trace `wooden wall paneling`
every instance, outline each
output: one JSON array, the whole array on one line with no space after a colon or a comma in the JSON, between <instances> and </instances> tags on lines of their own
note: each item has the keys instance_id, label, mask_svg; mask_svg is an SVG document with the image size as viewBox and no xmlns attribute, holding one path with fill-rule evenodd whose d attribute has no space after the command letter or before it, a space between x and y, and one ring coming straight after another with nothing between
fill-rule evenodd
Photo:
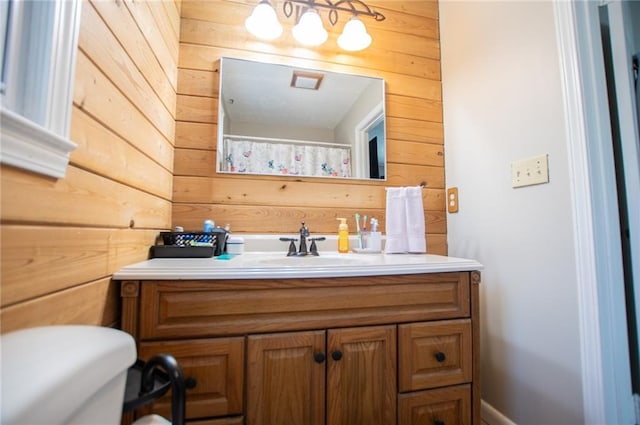
<instances>
[{"instance_id":1,"label":"wooden wall paneling","mask_svg":"<svg viewBox=\"0 0 640 425\"><path fill-rule=\"evenodd\" d=\"M174 136L172 133L170 139L166 138L118 89L83 53L79 52L77 61L76 76L74 91L74 104L97 120L108 124L111 129L124 139L129 140L139 149L151 157L158 160L168 171L173 169L173 150L172 141Z\"/></svg>"},{"instance_id":2,"label":"wooden wall paneling","mask_svg":"<svg viewBox=\"0 0 640 425\"><path fill-rule=\"evenodd\" d=\"M371 9L383 14L386 20L378 22L372 19L366 19L365 23L367 28L375 28L385 30L390 30L410 33L421 37L439 40L438 5L437 1L429 2L422 1L416 2L416 6L412 11L404 10L403 4L407 2L391 1L383 0L385 1L367 1L367 4Z\"/></svg>"},{"instance_id":3,"label":"wooden wall paneling","mask_svg":"<svg viewBox=\"0 0 640 425\"><path fill-rule=\"evenodd\" d=\"M176 124L175 146L177 149L182 148L216 150L217 136L218 129L216 124L200 123L192 122L178 121Z\"/></svg>"},{"instance_id":4,"label":"wooden wall paneling","mask_svg":"<svg viewBox=\"0 0 640 425\"><path fill-rule=\"evenodd\" d=\"M414 186L424 183L425 186L431 188L445 188L445 182L444 168L440 167L417 165L406 164L388 163L386 172L387 176L387 185L392 186Z\"/></svg>"},{"instance_id":5,"label":"wooden wall paneling","mask_svg":"<svg viewBox=\"0 0 640 425\"><path fill-rule=\"evenodd\" d=\"M387 10L393 10L400 13L420 16L437 20L439 11L438 6L438 0L429 0L409 2L405 1L399 1L395 0L391 1L385 0L374 0L367 3L376 10L379 8Z\"/></svg>"},{"instance_id":6,"label":"wooden wall paneling","mask_svg":"<svg viewBox=\"0 0 640 425\"><path fill-rule=\"evenodd\" d=\"M373 208L382 206L384 202L384 187L380 185L376 186L370 186L363 184L358 184L354 181L334 180L330 182L322 182L322 178L304 180L292 179L281 180L276 177L274 180L259 176L242 176L230 175L226 177L215 178L176 176L174 180L174 202L203 202L252 205L285 205L303 207L321 206L339 208Z\"/></svg>"},{"instance_id":7,"label":"wooden wall paneling","mask_svg":"<svg viewBox=\"0 0 640 425\"><path fill-rule=\"evenodd\" d=\"M172 140L175 132L175 121L172 112L176 107L172 105L169 110L162 104L163 99L159 99L152 87L147 81L127 54L123 54L121 46L111 31L104 25L100 25L103 21L92 6L82 7L82 20L86 23L79 35L79 45L82 50L103 73L107 75L111 81L153 124L167 139ZM166 102L175 99L175 95L165 100Z\"/></svg>"},{"instance_id":8,"label":"wooden wall paneling","mask_svg":"<svg viewBox=\"0 0 640 425\"><path fill-rule=\"evenodd\" d=\"M262 181L257 177L242 179L230 177L226 179L214 179L199 177L176 176L174 180L174 209L179 208L181 204L201 204L254 205L249 198L253 198L247 192L260 194L261 188L270 183L269 179ZM384 207L384 189L380 186L372 186L359 185L357 186L368 190L365 194L347 205L341 202L349 196L340 196L339 201L326 205L326 200L335 199L335 195L323 196L327 192L331 192L333 188L319 184L282 179L271 183L278 185L283 191L294 184L304 192L305 187L308 194L300 200L293 198L287 205L293 203L302 207L322 205L334 208L340 208L348 206L364 209L369 208ZM425 210L444 211L445 205L445 189L432 189L428 187L422 191ZM259 205L274 205L266 194L266 202ZM228 186L228 196L224 189ZM366 201L366 205L359 204ZM310 201L305 202L309 197Z\"/></svg>"},{"instance_id":9,"label":"wooden wall paneling","mask_svg":"<svg viewBox=\"0 0 640 425\"><path fill-rule=\"evenodd\" d=\"M119 297L119 289L109 276L107 277L63 291L58 292L4 308L0 312L0 331L4 333L36 325L41 326L50 325L73 324L112 326L116 325L120 317Z\"/></svg>"},{"instance_id":10,"label":"wooden wall paneling","mask_svg":"<svg viewBox=\"0 0 640 425\"><path fill-rule=\"evenodd\" d=\"M180 69L177 93L183 95L201 96L218 98L219 88L219 81L217 77L220 74L216 71L185 69Z\"/></svg>"},{"instance_id":11,"label":"wooden wall paneling","mask_svg":"<svg viewBox=\"0 0 640 425\"><path fill-rule=\"evenodd\" d=\"M159 3L161 3L167 16L168 21L171 26L173 33L175 37L174 42L179 45L180 17L180 5L172 0L164 0ZM178 51L179 53L179 46Z\"/></svg>"},{"instance_id":12,"label":"wooden wall paneling","mask_svg":"<svg viewBox=\"0 0 640 425\"><path fill-rule=\"evenodd\" d=\"M403 74L424 78L431 76L439 75L439 61L424 57L394 52L384 52L385 61L374 59L373 65L379 68L372 69L372 60L367 56L354 56L346 58L339 57L337 63L323 61L322 58L292 57L282 56L275 53L248 51L201 44L194 44L185 40L190 34L183 34L183 41L180 48L179 68L206 70L215 70L217 58L228 57L274 63L285 64L307 68L316 68L330 71L364 75L377 76L383 72Z\"/></svg>"},{"instance_id":13,"label":"wooden wall paneling","mask_svg":"<svg viewBox=\"0 0 640 425\"><path fill-rule=\"evenodd\" d=\"M386 115L389 117L421 120L435 122L442 122L442 102L438 100L432 100L421 98L395 95L391 94L386 94Z\"/></svg>"},{"instance_id":14,"label":"wooden wall paneling","mask_svg":"<svg viewBox=\"0 0 640 425\"><path fill-rule=\"evenodd\" d=\"M2 246L2 294L1 305L5 306L61 290L93 279L96 275L107 276L108 250L108 241L109 229L55 228L39 226L2 226L2 241L12 241L10 245L5 242Z\"/></svg>"},{"instance_id":15,"label":"wooden wall paneling","mask_svg":"<svg viewBox=\"0 0 640 425\"><path fill-rule=\"evenodd\" d=\"M125 2L116 2L116 7L108 2L97 0L90 0L93 5L108 24L116 34L134 33L136 38L135 44L122 44L127 52L135 52L145 59L142 69L156 69L160 68L174 89L177 85L177 75L174 66L178 61L173 61L171 54L166 51L166 46L160 34L162 30L155 26L155 22L144 2L133 2L129 0Z\"/></svg>"},{"instance_id":16,"label":"wooden wall paneling","mask_svg":"<svg viewBox=\"0 0 640 425\"><path fill-rule=\"evenodd\" d=\"M175 158L175 164L174 171L175 175L188 176L215 176L216 170L216 161L215 152L211 150L177 149L176 149L174 154Z\"/></svg>"},{"instance_id":17,"label":"wooden wall paneling","mask_svg":"<svg viewBox=\"0 0 640 425\"><path fill-rule=\"evenodd\" d=\"M217 123L218 115L218 102L217 98L179 95L177 97L177 119L183 121L205 123Z\"/></svg>"},{"instance_id":18,"label":"wooden wall paneling","mask_svg":"<svg viewBox=\"0 0 640 425\"><path fill-rule=\"evenodd\" d=\"M123 53L127 54L144 74L148 82L154 89L167 107L174 115L175 102L174 98L177 85L177 70L169 69L168 73L161 65L157 54L149 48L148 40L138 29L137 24L126 6L121 2L109 2L97 0L90 3L96 10L123 47ZM81 33L87 30L83 21L81 28ZM151 43L156 38L150 37ZM161 51L156 52L161 55Z\"/></svg>"},{"instance_id":19,"label":"wooden wall paneling","mask_svg":"<svg viewBox=\"0 0 640 425\"><path fill-rule=\"evenodd\" d=\"M400 140L387 140L387 148L386 153L388 162L393 163L398 163L444 167L444 146L440 144L423 143L415 142L408 142Z\"/></svg>"},{"instance_id":20,"label":"wooden wall paneling","mask_svg":"<svg viewBox=\"0 0 640 425\"><path fill-rule=\"evenodd\" d=\"M363 56L362 52L347 55L337 52L336 41L338 34L331 33L328 40L324 45L308 51L296 47L295 41L290 34L290 30L284 24L285 29L280 39L270 43L268 53L288 58L290 63L301 66L306 66L296 62L306 58L308 67L316 67L330 71L343 72L345 66L355 67L351 73L366 75L389 74L403 70L409 75L414 74L420 78L428 78L435 81L440 79L439 55L439 45L437 40L431 40L385 30L379 34L370 33L374 41ZM205 46L213 46L237 51L227 56L238 57L249 52L261 52L264 48L265 44L252 37L244 28L242 20L235 24L229 21L212 22L183 17L181 27L181 42ZM405 50L397 49L401 44ZM278 60L267 60L272 63ZM313 64L320 62L319 66ZM250 15L250 9L246 15Z\"/></svg>"},{"instance_id":21,"label":"wooden wall paneling","mask_svg":"<svg viewBox=\"0 0 640 425\"><path fill-rule=\"evenodd\" d=\"M444 140L443 128L441 123L437 123L425 121L391 117L387 117L386 122L386 134L388 139L392 139L434 143L442 145Z\"/></svg>"},{"instance_id":22,"label":"wooden wall paneling","mask_svg":"<svg viewBox=\"0 0 640 425\"><path fill-rule=\"evenodd\" d=\"M137 231L75 227L57 227L22 225L4 225L1 230L2 241L11 241L11 244L3 243L1 247L1 267L2 290L1 305L6 306L82 284L100 277L107 277L125 265L138 261L148 255L148 246L153 244L157 232L146 230Z\"/></svg>"},{"instance_id":23,"label":"wooden wall paneling","mask_svg":"<svg viewBox=\"0 0 640 425\"><path fill-rule=\"evenodd\" d=\"M176 74L179 51L179 21L177 27L174 26L177 22L172 22L163 5L164 1L136 1L130 0L125 3L140 26L143 21L148 23L143 31L148 40L156 40L148 42L157 56L159 51L171 58L162 65L167 73Z\"/></svg>"},{"instance_id":24,"label":"wooden wall paneling","mask_svg":"<svg viewBox=\"0 0 640 425\"><path fill-rule=\"evenodd\" d=\"M176 204L173 210L173 223L188 229L199 229L202 225L203 217L212 218L220 217L226 219L219 225L230 224L232 231L239 229L246 233L273 234L278 235L295 234L301 221L305 221L310 227L312 233L331 234L337 233L337 216L348 218L351 231L356 230L353 218L356 212L371 217L377 218L381 223L380 231L385 232L384 224L386 216L384 207L367 209L359 208L348 208L337 211L333 208L314 207L309 209L271 206L258 206L206 204ZM425 222L428 233L441 234L446 234L446 217L443 211L425 210ZM269 219L277 216L277 220Z\"/></svg>"},{"instance_id":25,"label":"wooden wall paneling","mask_svg":"<svg viewBox=\"0 0 640 425\"><path fill-rule=\"evenodd\" d=\"M153 159L133 146L127 141L113 132L102 123L95 120L85 112L74 106L72 112L71 139L79 146L71 155L71 163L93 171L98 174L155 195L169 201L171 200L173 174ZM168 150L161 153L170 153ZM166 158L160 162L166 162ZM109 146L108 150L103 148Z\"/></svg>"},{"instance_id":26,"label":"wooden wall paneling","mask_svg":"<svg viewBox=\"0 0 640 425\"><path fill-rule=\"evenodd\" d=\"M71 225L122 228L167 229L170 218L170 202L83 170L70 166L67 171L66 179L54 180L45 179L10 168L3 168L2 173L3 182L2 193L2 220L20 223L35 223L67 226ZM11 241L2 240L3 245Z\"/></svg>"}]
</instances>

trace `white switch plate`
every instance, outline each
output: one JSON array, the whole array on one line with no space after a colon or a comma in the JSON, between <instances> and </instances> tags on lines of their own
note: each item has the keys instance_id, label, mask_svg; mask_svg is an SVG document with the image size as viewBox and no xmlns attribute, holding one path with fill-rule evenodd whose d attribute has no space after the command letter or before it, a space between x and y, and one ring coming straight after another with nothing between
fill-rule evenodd
<instances>
[{"instance_id":1,"label":"white switch plate","mask_svg":"<svg viewBox=\"0 0 640 425\"><path fill-rule=\"evenodd\" d=\"M526 159L511 162L512 186L513 188L539 184L548 183L549 181L548 166L548 154L538 156Z\"/></svg>"}]
</instances>

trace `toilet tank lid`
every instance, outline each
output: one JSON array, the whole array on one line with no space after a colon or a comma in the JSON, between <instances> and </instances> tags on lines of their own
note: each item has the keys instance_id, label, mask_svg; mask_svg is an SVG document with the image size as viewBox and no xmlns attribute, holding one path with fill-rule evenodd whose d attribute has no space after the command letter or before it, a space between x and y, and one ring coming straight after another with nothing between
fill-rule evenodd
<instances>
[{"instance_id":1,"label":"toilet tank lid","mask_svg":"<svg viewBox=\"0 0 640 425\"><path fill-rule=\"evenodd\" d=\"M135 362L136 356L135 342L131 335L116 329L97 326L68 325L30 328L9 333L0 336L1 403L2 409L0 423L12 423L11 418L19 418L27 410L57 403L56 398L63 400L75 400L79 405L84 402L113 378L127 369Z\"/></svg>"}]
</instances>

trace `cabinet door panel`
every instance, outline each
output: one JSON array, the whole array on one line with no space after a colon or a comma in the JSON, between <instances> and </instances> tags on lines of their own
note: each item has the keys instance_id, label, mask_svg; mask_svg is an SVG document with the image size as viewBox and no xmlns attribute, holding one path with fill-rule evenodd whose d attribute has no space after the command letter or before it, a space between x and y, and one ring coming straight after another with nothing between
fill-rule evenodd
<instances>
[{"instance_id":1,"label":"cabinet door panel","mask_svg":"<svg viewBox=\"0 0 640 425\"><path fill-rule=\"evenodd\" d=\"M395 425L396 421L396 326L378 326L361 328L336 329L328 331L328 380L327 407L328 425Z\"/></svg>"},{"instance_id":2,"label":"cabinet door panel","mask_svg":"<svg viewBox=\"0 0 640 425\"><path fill-rule=\"evenodd\" d=\"M456 320L414 323L398 326L399 338L399 370L400 392L411 391L472 382L472 340L471 321L467 319Z\"/></svg>"},{"instance_id":3,"label":"cabinet door panel","mask_svg":"<svg viewBox=\"0 0 640 425\"><path fill-rule=\"evenodd\" d=\"M186 419L242 414L243 407L244 337L236 338L222 338L195 340L141 343L139 350L140 356L144 360L158 353L167 353L174 356L182 369L185 379L192 378L196 381L196 387L186 390ZM170 417L171 407L170 391L166 396L153 404L153 411L165 417Z\"/></svg>"},{"instance_id":4,"label":"cabinet door panel","mask_svg":"<svg viewBox=\"0 0 640 425\"><path fill-rule=\"evenodd\" d=\"M461 385L459 386L451 387L404 394L400 394L398 398L398 425L430 425L438 423L442 423L448 425L471 425L471 395L470 385Z\"/></svg>"},{"instance_id":5,"label":"cabinet door panel","mask_svg":"<svg viewBox=\"0 0 640 425\"><path fill-rule=\"evenodd\" d=\"M325 375L326 359L315 359L316 354L325 354L325 331L309 331L291 333L248 336L248 358L247 373L248 381L247 404L247 425L324 425L325 393Z\"/></svg>"}]
</instances>

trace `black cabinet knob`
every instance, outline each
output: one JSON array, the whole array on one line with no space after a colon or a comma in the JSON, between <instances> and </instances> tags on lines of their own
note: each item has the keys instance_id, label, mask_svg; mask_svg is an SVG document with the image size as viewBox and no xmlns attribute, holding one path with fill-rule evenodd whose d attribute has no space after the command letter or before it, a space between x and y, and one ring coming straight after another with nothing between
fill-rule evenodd
<instances>
[{"instance_id":1,"label":"black cabinet knob","mask_svg":"<svg viewBox=\"0 0 640 425\"><path fill-rule=\"evenodd\" d=\"M439 362L444 362L446 359L446 355L442 352L437 352L435 355L436 360Z\"/></svg>"},{"instance_id":2,"label":"black cabinet knob","mask_svg":"<svg viewBox=\"0 0 640 425\"><path fill-rule=\"evenodd\" d=\"M446 425L444 421L437 419L435 419L433 423L433 425Z\"/></svg>"},{"instance_id":3,"label":"black cabinet knob","mask_svg":"<svg viewBox=\"0 0 640 425\"><path fill-rule=\"evenodd\" d=\"M340 350L334 350L331 355L333 360L338 361L342 358L343 354Z\"/></svg>"},{"instance_id":4,"label":"black cabinet knob","mask_svg":"<svg viewBox=\"0 0 640 425\"><path fill-rule=\"evenodd\" d=\"M187 377L184 382L185 386L186 389L190 389L195 388L197 384L197 380L195 378L191 377Z\"/></svg>"},{"instance_id":5,"label":"black cabinet knob","mask_svg":"<svg viewBox=\"0 0 640 425\"><path fill-rule=\"evenodd\" d=\"M314 358L315 362L319 363L323 363L325 361L326 357L324 353L320 352L314 354Z\"/></svg>"}]
</instances>

